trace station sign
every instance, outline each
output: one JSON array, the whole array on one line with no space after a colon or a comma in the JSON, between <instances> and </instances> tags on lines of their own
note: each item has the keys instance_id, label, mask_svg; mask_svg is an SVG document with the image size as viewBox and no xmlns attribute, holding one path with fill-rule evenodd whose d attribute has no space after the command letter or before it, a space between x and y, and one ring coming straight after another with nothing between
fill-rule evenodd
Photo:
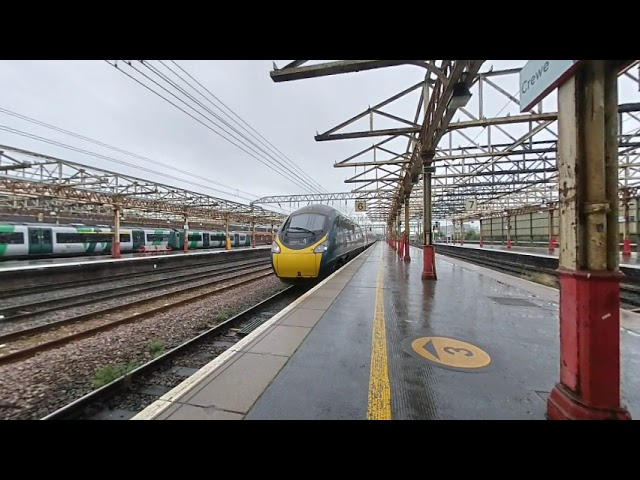
<instances>
[{"instance_id":1,"label":"station sign","mask_svg":"<svg viewBox=\"0 0 640 480\"><path fill-rule=\"evenodd\" d=\"M520 97L520 112L528 111L545 97L552 91L560 86L569 79L582 64L584 60L530 60L520 71L519 85Z\"/></svg>"},{"instance_id":2,"label":"station sign","mask_svg":"<svg viewBox=\"0 0 640 480\"><path fill-rule=\"evenodd\" d=\"M365 212L366 210L366 201L362 200L357 200L356 203L356 211L359 212Z\"/></svg>"}]
</instances>

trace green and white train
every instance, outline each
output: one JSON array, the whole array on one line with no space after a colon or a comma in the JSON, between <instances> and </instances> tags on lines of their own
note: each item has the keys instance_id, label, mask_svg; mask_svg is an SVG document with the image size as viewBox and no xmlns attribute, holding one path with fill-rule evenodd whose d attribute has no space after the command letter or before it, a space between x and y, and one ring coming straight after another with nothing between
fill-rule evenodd
<instances>
[{"instance_id":1,"label":"green and white train","mask_svg":"<svg viewBox=\"0 0 640 480\"><path fill-rule=\"evenodd\" d=\"M109 227L101 227L48 224L8 223L0 223L0 259L17 259L108 254L112 253L113 229ZM120 247L122 253L131 253L143 251L143 247L168 247L172 250L184 250L185 233L184 229L159 229L127 227L120 229ZM224 248L226 243L225 231L188 230L188 249ZM252 232L229 232L232 247L252 246ZM256 232L256 245L267 245L271 243L271 234L267 232Z\"/></svg>"}]
</instances>

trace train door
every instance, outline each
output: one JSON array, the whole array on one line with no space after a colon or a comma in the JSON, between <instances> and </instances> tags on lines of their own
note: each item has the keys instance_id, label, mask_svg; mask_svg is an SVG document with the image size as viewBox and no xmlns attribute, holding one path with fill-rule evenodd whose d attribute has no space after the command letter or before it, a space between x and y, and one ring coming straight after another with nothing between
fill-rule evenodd
<instances>
[{"instance_id":1,"label":"train door","mask_svg":"<svg viewBox=\"0 0 640 480\"><path fill-rule=\"evenodd\" d=\"M133 250L136 251L141 247L145 245L145 238L144 231L142 230L133 230L132 233L133 246Z\"/></svg>"},{"instance_id":2,"label":"train door","mask_svg":"<svg viewBox=\"0 0 640 480\"><path fill-rule=\"evenodd\" d=\"M232 245L237 246L241 245L240 244L240 242L239 233L238 235L237 233L232 235L233 242Z\"/></svg>"},{"instance_id":3,"label":"train door","mask_svg":"<svg viewBox=\"0 0 640 480\"><path fill-rule=\"evenodd\" d=\"M184 247L185 235L184 231L180 232L181 231L173 231L169 233L169 239L168 244L172 249L177 250L182 250Z\"/></svg>"},{"instance_id":4,"label":"train door","mask_svg":"<svg viewBox=\"0 0 640 480\"><path fill-rule=\"evenodd\" d=\"M246 245L247 243L246 238L246 234L238 234L238 245Z\"/></svg>"},{"instance_id":5,"label":"train door","mask_svg":"<svg viewBox=\"0 0 640 480\"><path fill-rule=\"evenodd\" d=\"M31 227L28 229L29 233L29 254L32 255L49 254L53 253L52 237L52 233L51 229L35 228Z\"/></svg>"},{"instance_id":6,"label":"train door","mask_svg":"<svg viewBox=\"0 0 640 480\"><path fill-rule=\"evenodd\" d=\"M203 248L209 248L210 246L210 240L209 233L204 232L202 235L203 235Z\"/></svg>"}]
</instances>

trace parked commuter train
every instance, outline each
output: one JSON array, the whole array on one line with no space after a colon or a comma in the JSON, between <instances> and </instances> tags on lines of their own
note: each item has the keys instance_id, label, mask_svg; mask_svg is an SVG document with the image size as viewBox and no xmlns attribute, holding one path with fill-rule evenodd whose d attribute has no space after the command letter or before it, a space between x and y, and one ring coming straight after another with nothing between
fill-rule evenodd
<instances>
[{"instance_id":1,"label":"parked commuter train","mask_svg":"<svg viewBox=\"0 0 640 480\"><path fill-rule=\"evenodd\" d=\"M113 228L103 227L48 224L8 223L0 223L0 259L20 259L85 255L112 254ZM184 250L185 233L183 229L157 229L141 227L125 227L120 229L120 241L121 253L133 253L142 251L144 247L164 247L171 250ZM195 250L210 248L225 248L226 240L224 231L190 230L188 232L188 249ZM253 233L250 231L229 232L232 247L252 246ZM256 232L256 245L270 245L274 236L269 232Z\"/></svg>"},{"instance_id":2,"label":"parked commuter train","mask_svg":"<svg viewBox=\"0 0 640 480\"><path fill-rule=\"evenodd\" d=\"M285 221L277 233L272 244L272 265L277 277L285 283L292 284L316 282L329 275L360 253L377 240L375 236L333 207L322 205L310 205L293 212Z\"/></svg>"}]
</instances>

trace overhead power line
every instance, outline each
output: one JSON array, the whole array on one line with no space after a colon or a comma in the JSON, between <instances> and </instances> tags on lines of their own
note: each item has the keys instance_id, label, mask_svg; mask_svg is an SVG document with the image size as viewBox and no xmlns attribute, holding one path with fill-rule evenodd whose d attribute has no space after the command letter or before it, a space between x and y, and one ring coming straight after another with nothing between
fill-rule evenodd
<instances>
[{"instance_id":1,"label":"overhead power line","mask_svg":"<svg viewBox=\"0 0 640 480\"><path fill-rule=\"evenodd\" d=\"M0 107L0 112L20 119L28 122L33 123L58 132L104 147L135 158L199 179L222 187L231 190L231 192L222 192L228 195L233 195L248 200L252 199L244 197L232 192L242 193L252 197L258 198L258 196L204 177L152 159L142 156L85 136L47 123L7 109ZM122 161L124 164L133 168L149 171L134 164ZM160 173L156 171L153 173ZM221 192L221 190L215 190Z\"/></svg>"},{"instance_id":2,"label":"overhead power line","mask_svg":"<svg viewBox=\"0 0 640 480\"><path fill-rule=\"evenodd\" d=\"M290 165L313 183L326 193L328 192L325 188L311 177L299 167L288 157L283 153L234 111L190 74L181 66L173 60L171 60L172 63L196 83L205 91L225 108L234 116L237 118L269 146L272 147L271 150L276 152ZM159 62L172 71L163 61ZM246 128L245 131L249 131Z\"/></svg>"},{"instance_id":3,"label":"overhead power line","mask_svg":"<svg viewBox=\"0 0 640 480\"><path fill-rule=\"evenodd\" d=\"M245 148L246 144L240 146L237 142L243 143L242 140L235 137L231 134L231 138L229 138L178 105L142 81L123 70L118 68L120 72L126 75L161 98L191 117L216 134L259 161L266 166L298 186L306 189L308 187L300 182L292 173L286 170L282 171L270 164L267 159L261 158ZM130 62L124 62L137 72L167 92L203 118L207 121L213 124L227 133L230 133L223 127L222 127L207 115L191 105L186 101L157 82L142 72ZM108 61L106 62L113 66L117 66Z\"/></svg>"}]
</instances>

